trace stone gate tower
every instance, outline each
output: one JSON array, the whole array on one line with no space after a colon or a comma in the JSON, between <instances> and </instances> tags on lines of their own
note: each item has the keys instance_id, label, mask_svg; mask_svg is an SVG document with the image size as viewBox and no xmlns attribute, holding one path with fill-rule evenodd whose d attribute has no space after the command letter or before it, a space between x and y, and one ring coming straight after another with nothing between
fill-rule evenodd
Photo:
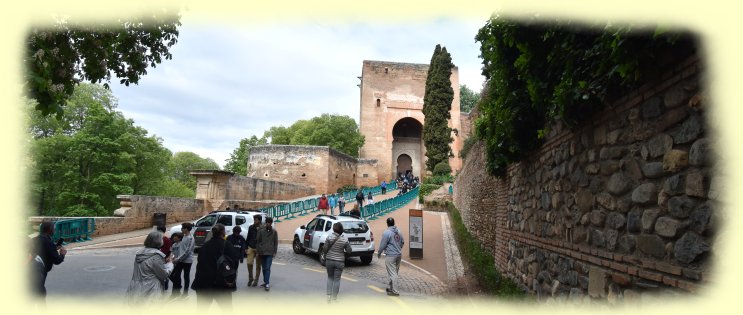
<instances>
[{"instance_id":1,"label":"stone gate tower","mask_svg":"<svg viewBox=\"0 0 743 315\"><path fill-rule=\"evenodd\" d=\"M365 137L365 143L360 151L360 156L366 159L374 159L378 161L378 181L394 178L400 173L412 172L416 176L425 177L425 147L422 140L422 130L425 120L422 110L426 79L429 65L365 60L363 63L360 87L360 131ZM459 135L461 128L458 68L454 67L452 71L451 82L454 93L449 123L449 127L455 130L452 134L453 141L451 145L454 156L448 160L454 174L461 170L462 162L459 153L462 147L462 140Z\"/></svg>"}]
</instances>

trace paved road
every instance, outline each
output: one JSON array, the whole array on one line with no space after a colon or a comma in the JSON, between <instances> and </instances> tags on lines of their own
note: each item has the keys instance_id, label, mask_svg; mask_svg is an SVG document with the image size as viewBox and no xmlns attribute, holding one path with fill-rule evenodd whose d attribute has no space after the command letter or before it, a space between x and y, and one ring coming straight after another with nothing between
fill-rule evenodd
<instances>
[{"instance_id":1,"label":"paved road","mask_svg":"<svg viewBox=\"0 0 743 315\"><path fill-rule=\"evenodd\" d=\"M47 280L48 297L109 298L113 301L121 301L132 275L134 253L139 249L134 247L80 250L69 251L64 263L54 267ZM347 261L341 285L341 297L354 298L359 297L390 301L399 306L404 305L403 301L415 301L429 303L443 303L442 295L446 292L445 286L435 278L413 267L401 265L401 298L389 298L384 292L387 280L383 260L376 259L369 265L365 266L353 257ZM315 255L298 255L293 253L289 244L281 244L273 266L272 273L272 289L269 293L257 288L246 288L247 274L245 264L241 264L238 276L238 291L233 295L236 300L249 297L271 300L277 298L298 297L325 302L326 273L324 267L320 265ZM193 294L186 299L176 303L194 303L195 298ZM195 264L192 268L192 280L195 269Z\"/></svg>"}]
</instances>

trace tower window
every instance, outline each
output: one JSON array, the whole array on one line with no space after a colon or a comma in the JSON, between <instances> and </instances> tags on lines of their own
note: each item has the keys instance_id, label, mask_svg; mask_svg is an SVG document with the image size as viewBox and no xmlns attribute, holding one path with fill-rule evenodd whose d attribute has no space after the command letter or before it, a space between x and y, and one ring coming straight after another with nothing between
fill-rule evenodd
<instances>
[{"instance_id":1,"label":"tower window","mask_svg":"<svg viewBox=\"0 0 743 315\"><path fill-rule=\"evenodd\" d=\"M385 67L384 71L386 75L388 72L388 67Z\"/></svg>"},{"instance_id":2,"label":"tower window","mask_svg":"<svg viewBox=\"0 0 743 315\"><path fill-rule=\"evenodd\" d=\"M378 99L376 99L376 106L379 107L381 106L381 101L378 97Z\"/></svg>"}]
</instances>

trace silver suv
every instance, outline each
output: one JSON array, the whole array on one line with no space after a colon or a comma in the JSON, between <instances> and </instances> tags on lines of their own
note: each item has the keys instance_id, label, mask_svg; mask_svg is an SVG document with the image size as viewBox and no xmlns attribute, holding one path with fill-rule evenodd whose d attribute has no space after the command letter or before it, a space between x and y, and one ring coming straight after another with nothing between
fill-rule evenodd
<instances>
[{"instance_id":1,"label":"silver suv","mask_svg":"<svg viewBox=\"0 0 743 315\"><path fill-rule=\"evenodd\" d=\"M265 222L266 215L264 213L255 211L238 211L234 212L228 211L214 211L192 222L194 225L192 232L195 242L195 247L200 248L204 243L211 229L216 223L222 223L225 227L225 235L231 235L233 227L240 226L241 228L241 235L247 239L248 227L253 224L253 216L257 214L262 215L262 222ZM173 232L181 232L182 225L177 225L170 228L171 236Z\"/></svg>"},{"instance_id":2,"label":"silver suv","mask_svg":"<svg viewBox=\"0 0 743 315\"><path fill-rule=\"evenodd\" d=\"M327 237L333 233L332 229L332 225L337 222L341 223L344 229L344 234L351 245L352 251L347 257L358 256L363 264L367 264L371 263L375 249L374 244L374 237L366 221L357 216L341 214L337 216L325 215L318 215L310 221L307 225L303 225L295 230L293 240L293 251L297 254L302 254L306 252L318 253L320 263L325 266L325 256L322 249Z\"/></svg>"}]
</instances>

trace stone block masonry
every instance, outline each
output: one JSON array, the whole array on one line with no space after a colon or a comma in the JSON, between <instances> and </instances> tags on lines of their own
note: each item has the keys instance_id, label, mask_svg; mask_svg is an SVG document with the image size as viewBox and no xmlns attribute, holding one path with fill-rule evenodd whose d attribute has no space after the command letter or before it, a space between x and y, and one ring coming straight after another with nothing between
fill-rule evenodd
<instances>
[{"instance_id":1,"label":"stone block masonry","mask_svg":"<svg viewBox=\"0 0 743 315\"><path fill-rule=\"evenodd\" d=\"M716 226L718 175L714 172L715 160L704 104L697 101L704 92L700 88L700 61L693 56L663 75L664 80L650 83L617 101L576 131L554 127L542 147L521 162L510 165L504 179L485 175L485 150L481 142L473 146L455 183L454 201L468 228L493 254L497 267L526 290L566 297L583 296L599 299L636 296L639 292L658 289L667 290L696 291L709 281L710 258Z\"/></svg>"}]
</instances>

